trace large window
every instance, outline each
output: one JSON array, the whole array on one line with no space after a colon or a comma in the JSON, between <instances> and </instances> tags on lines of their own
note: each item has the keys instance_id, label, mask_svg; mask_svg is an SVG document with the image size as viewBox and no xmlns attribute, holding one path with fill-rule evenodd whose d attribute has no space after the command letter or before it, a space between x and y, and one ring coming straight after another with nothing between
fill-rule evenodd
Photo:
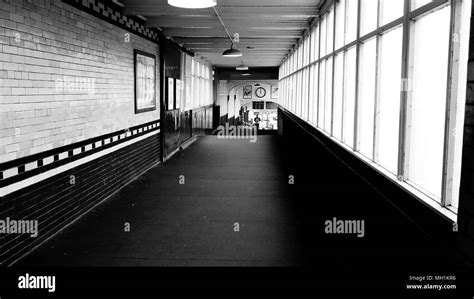
<instances>
[{"instance_id":1,"label":"large window","mask_svg":"<svg viewBox=\"0 0 474 299\"><path fill-rule=\"evenodd\" d=\"M190 56L185 54L185 86L183 91L185 95L184 108L186 110L193 109L204 106L210 105L213 103L212 92L212 70L210 66L201 62Z\"/></svg>"},{"instance_id":2,"label":"large window","mask_svg":"<svg viewBox=\"0 0 474 299\"><path fill-rule=\"evenodd\" d=\"M451 181L455 171L446 166L449 152L455 152L446 140L456 135L449 135L450 121L446 116L447 104L453 108L460 97L450 98L449 80L454 80L449 72L461 72L456 69L450 70L449 61L455 60L455 52L450 53L450 32L459 22L454 21L450 1L409 0L337 0L323 10L312 28L301 44L283 63L280 69L281 83L284 88L283 106L311 124L345 148L423 200L433 205L445 206L452 211L456 210L448 204L457 202L457 198L447 198L446 183Z\"/></svg>"}]
</instances>

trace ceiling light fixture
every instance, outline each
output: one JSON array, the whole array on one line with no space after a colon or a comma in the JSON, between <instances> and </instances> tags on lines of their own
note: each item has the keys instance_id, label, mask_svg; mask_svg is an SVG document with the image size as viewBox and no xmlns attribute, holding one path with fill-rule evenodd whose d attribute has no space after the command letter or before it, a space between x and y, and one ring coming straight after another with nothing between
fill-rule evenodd
<instances>
[{"instance_id":1,"label":"ceiling light fixture","mask_svg":"<svg viewBox=\"0 0 474 299\"><path fill-rule=\"evenodd\" d=\"M250 69L247 67L249 66L244 65L243 62L238 66L237 65L236 70L243 71Z\"/></svg>"},{"instance_id":2,"label":"ceiling light fixture","mask_svg":"<svg viewBox=\"0 0 474 299\"><path fill-rule=\"evenodd\" d=\"M251 74L247 72L248 73L243 73L242 76L250 76Z\"/></svg>"},{"instance_id":3,"label":"ceiling light fixture","mask_svg":"<svg viewBox=\"0 0 474 299\"><path fill-rule=\"evenodd\" d=\"M242 52L235 48L234 45L235 44L232 44L230 49L224 51L222 54L225 57L240 57L242 56Z\"/></svg>"},{"instance_id":4,"label":"ceiling light fixture","mask_svg":"<svg viewBox=\"0 0 474 299\"><path fill-rule=\"evenodd\" d=\"M213 7L214 11L225 31L231 43L231 48L223 52L222 55L225 57L240 57L243 55L241 51L238 50L235 44L234 40L231 36L220 15L216 7Z\"/></svg>"},{"instance_id":5,"label":"ceiling light fixture","mask_svg":"<svg viewBox=\"0 0 474 299\"><path fill-rule=\"evenodd\" d=\"M216 0L168 0L169 5L181 8L193 9L208 8L212 7L216 5Z\"/></svg>"}]
</instances>

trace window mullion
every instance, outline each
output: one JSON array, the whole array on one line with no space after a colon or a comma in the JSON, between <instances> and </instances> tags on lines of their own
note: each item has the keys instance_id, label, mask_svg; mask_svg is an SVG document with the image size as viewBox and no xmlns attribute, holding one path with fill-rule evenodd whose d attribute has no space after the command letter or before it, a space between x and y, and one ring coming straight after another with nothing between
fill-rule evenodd
<instances>
[{"instance_id":1,"label":"window mullion","mask_svg":"<svg viewBox=\"0 0 474 299\"><path fill-rule=\"evenodd\" d=\"M334 136L333 128L334 126L334 89L335 83L334 85L335 73L335 58L336 58L334 54L336 45L336 26L337 16L336 7L336 3L334 3L333 6L333 37L332 52L331 50L332 56L332 73L331 94L331 115L330 132L330 136Z\"/></svg>"},{"instance_id":2,"label":"window mullion","mask_svg":"<svg viewBox=\"0 0 474 299\"><path fill-rule=\"evenodd\" d=\"M380 66L381 34L377 34L375 38L376 38L376 43L375 74L375 80L376 80L375 84L374 101L375 101L374 108L374 123L373 138L373 142L372 159L374 162L378 160L378 138L379 116L380 114L378 110L380 105L380 81L379 77L380 71ZM377 12L377 23L376 28L378 29L380 25L381 11L381 0L376 1L378 5Z\"/></svg>"},{"instance_id":3,"label":"window mullion","mask_svg":"<svg viewBox=\"0 0 474 299\"><path fill-rule=\"evenodd\" d=\"M403 29L402 52L402 63L401 86L401 97L399 129L399 143L398 166L397 176L399 181L405 181L407 177L406 175L407 171L406 163L407 141L408 99L409 75L409 68L410 60L409 62L410 36L410 20L409 16L411 7L411 0L405 0L404 13Z\"/></svg>"},{"instance_id":4,"label":"window mullion","mask_svg":"<svg viewBox=\"0 0 474 299\"><path fill-rule=\"evenodd\" d=\"M358 96L359 84L359 74L360 52L360 44L359 37L360 39L361 9L361 0L358 0L357 22L356 45L356 58L355 91L354 126L353 151L357 151L359 147L358 144L358 140L359 136L358 131L359 125L358 114L359 106L358 102L359 102Z\"/></svg>"}]
</instances>

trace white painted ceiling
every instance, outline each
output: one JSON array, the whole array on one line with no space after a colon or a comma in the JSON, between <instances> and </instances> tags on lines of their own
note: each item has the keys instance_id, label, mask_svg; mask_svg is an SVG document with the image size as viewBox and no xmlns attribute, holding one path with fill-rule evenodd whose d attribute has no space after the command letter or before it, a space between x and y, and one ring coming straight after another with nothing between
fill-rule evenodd
<instances>
[{"instance_id":1,"label":"white painted ceiling","mask_svg":"<svg viewBox=\"0 0 474 299\"><path fill-rule=\"evenodd\" d=\"M122 0L125 15L140 15L146 17L146 26L160 28L165 35L207 60L215 66L220 67L232 67L240 64L241 60L250 67L279 66L283 58L297 42L309 25L310 21L317 13L320 0L217 0L217 9L230 34L239 33L240 41L236 46L245 54L240 58L226 58L221 56L222 52L230 47L231 43L225 31L212 8L200 9L185 9L173 7L167 4L167 0Z\"/></svg>"}]
</instances>

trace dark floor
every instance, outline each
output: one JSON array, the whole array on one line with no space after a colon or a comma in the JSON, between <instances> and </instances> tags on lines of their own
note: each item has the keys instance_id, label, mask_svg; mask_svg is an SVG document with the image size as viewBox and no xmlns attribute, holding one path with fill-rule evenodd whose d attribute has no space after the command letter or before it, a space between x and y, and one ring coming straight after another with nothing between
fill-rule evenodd
<instances>
[{"instance_id":1,"label":"dark floor","mask_svg":"<svg viewBox=\"0 0 474 299\"><path fill-rule=\"evenodd\" d=\"M400 269L406 271L452 269L454 255L445 248L439 248L413 223L341 163L323 149L295 149L276 136L259 136L258 141L218 139L214 136L205 136L167 162L154 168L17 264L21 266L291 266L298 265L308 269L317 269L325 279L346 274L348 279L355 279L354 274L362 271L376 279L384 279L382 273L393 273ZM326 234L324 221L334 218L350 220L365 220L365 237L359 239L354 235ZM294 185L288 184L288 175L294 175ZM130 232L124 232L124 223L130 223ZM184 176L185 184L179 184L180 175ZM240 231L234 232L235 223L239 223Z\"/></svg>"},{"instance_id":2,"label":"dark floor","mask_svg":"<svg viewBox=\"0 0 474 299\"><path fill-rule=\"evenodd\" d=\"M201 138L187 149L164 164L154 168L125 188L112 198L28 257L21 261L20 265L75 266L259 266L294 266L299 244L294 231L296 219L289 208L289 197L286 193L285 178L281 170L275 150L275 136L262 136L257 143L251 143L247 140L224 140L210 136ZM130 232L124 232L125 222L130 223ZM180 175L184 175L184 184L180 184ZM237 222L240 230L235 232Z\"/></svg>"}]
</instances>

